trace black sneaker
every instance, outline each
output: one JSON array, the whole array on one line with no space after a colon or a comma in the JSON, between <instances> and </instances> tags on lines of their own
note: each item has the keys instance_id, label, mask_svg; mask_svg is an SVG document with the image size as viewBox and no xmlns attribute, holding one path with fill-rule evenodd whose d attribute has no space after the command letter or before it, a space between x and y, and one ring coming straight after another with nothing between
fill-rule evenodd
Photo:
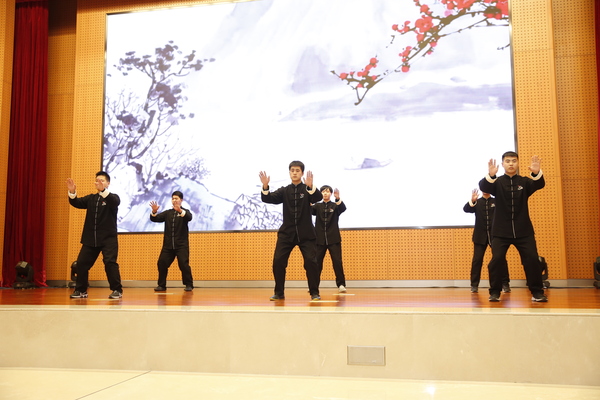
<instances>
[{"instance_id":1,"label":"black sneaker","mask_svg":"<svg viewBox=\"0 0 600 400\"><path fill-rule=\"evenodd\" d=\"M285 299L285 296L281 295L274 295L270 297L270 301L282 300Z\"/></svg>"},{"instance_id":2,"label":"black sneaker","mask_svg":"<svg viewBox=\"0 0 600 400\"><path fill-rule=\"evenodd\" d=\"M542 293L534 293L536 294L532 294L532 301L537 302L548 302L548 298Z\"/></svg>"},{"instance_id":3,"label":"black sneaker","mask_svg":"<svg viewBox=\"0 0 600 400\"><path fill-rule=\"evenodd\" d=\"M471 293L478 293L478 287L476 286L471 286Z\"/></svg>"},{"instance_id":4,"label":"black sneaker","mask_svg":"<svg viewBox=\"0 0 600 400\"><path fill-rule=\"evenodd\" d=\"M86 298L88 297L88 293L86 292L82 292L75 290L70 296L70 298L74 299L79 298Z\"/></svg>"},{"instance_id":5,"label":"black sneaker","mask_svg":"<svg viewBox=\"0 0 600 400\"><path fill-rule=\"evenodd\" d=\"M321 299L319 295L311 295L311 301L317 301Z\"/></svg>"},{"instance_id":6,"label":"black sneaker","mask_svg":"<svg viewBox=\"0 0 600 400\"><path fill-rule=\"evenodd\" d=\"M184 291L189 292L193 291L193 286L189 286L189 285L185 287Z\"/></svg>"},{"instance_id":7,"label":"black sneaker","mask_svg":"<svg viewBox=\"0 0 600 400\"><path fill-rule=\"evenodd\" d=\"M490 302L499 302L500 300L500 294L497 294L493 293L495 294L490 294L489 299Z\"/></svg>"},{"instance_id":8,"label":"black sneaker","mask_svg":"<svg viewBox=\"0 0 600 400\"><path fill-rule=\"evenodd\" d=\"M118 299L122 298L122 293L116 290L115 290L109 295L109 299Z\"/></svg>"},{"instance_id":9,"label":"black sneaker","mask_svg":"<svg viewBox=\"0 0 600 400\"><path fill-rule=\"evenodd\" d=\"M510 285L508 283L504 283L502 286L502 292L505 293L510 293L511 291Z\"/></svg>"},{"instance_id":10,"label":"black sneaker","mask_svg":"<svg viewBox=\"0 0 600 400\"><path fill-rule=\"evenodd\" d=\"M154 291L157 292L161 292L166 291L166 288L161 286L156 286L158 287L154 288Z\"/></svg>"}]
</instances>

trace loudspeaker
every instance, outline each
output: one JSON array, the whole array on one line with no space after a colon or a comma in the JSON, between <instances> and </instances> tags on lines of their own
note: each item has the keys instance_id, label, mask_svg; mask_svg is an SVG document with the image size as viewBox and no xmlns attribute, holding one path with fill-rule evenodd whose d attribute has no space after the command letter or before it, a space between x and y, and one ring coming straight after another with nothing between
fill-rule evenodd
<instances>
[{"instance_id":1,"label":"loudspeaker","mask_svg":"<svg viewBox=\"0 0 600 400\"><path fill-rule=\"evenodd\" d=\"M16 264L15 268L16 272L16 279L13 285L13 289L25 289L34 288L33 277L34 273L33 268L30 264L24 261L21 261Z\"/></svg>"},{"instance_id":2,"label":"loudspeaker","mask_svg":"<svg viewBox=\"0 0 600 400\"><path fill-rule=\"evenodd\" d=\"M600 257L597 257L596 261L594 263L594 277L595 281L594 282L594 286L598 289L600 289Z\"/></svg>"},{"instance_id":3,"label":"loudspeaker","mask_svg":"<svg viewBox=\"0 0 600 400\"><path fill-rule=\"evenodd\" d=\"M544 257L538 256L540 264L541 264L542 272L543 287L545 288L549 288L550 287L550 283L548 280L548 266L546 261Z\"/></svg>"},{"instance_id":4,"label":"loudspeaker","mask_svg":"<svg viewBox=\"0 0 600 400\"><path fill-rule=\"evenodd\" d=\"M72 281L68 283L68 287L71 288L75 287L76 286L77 274L77 261L74 261L71 265L70 270L71 268L71 275L70 273L71 280Z\"/></svg>"}]
</instances>

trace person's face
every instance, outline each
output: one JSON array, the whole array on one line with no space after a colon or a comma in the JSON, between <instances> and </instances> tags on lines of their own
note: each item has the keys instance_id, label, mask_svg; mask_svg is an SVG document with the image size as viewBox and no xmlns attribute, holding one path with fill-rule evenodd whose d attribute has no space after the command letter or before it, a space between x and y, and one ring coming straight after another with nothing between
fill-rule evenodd
<instances>
[{"instance_id":1,"label":"person's face","mask_svg":"<svg viewBox=\"0 0 600 400\"><path fill-rule=\"evenodd\" d=\"M289 171L290 177L292 181L292 183L297 184L301 182L301 179L303 175L303 173L300 167L298 166L292 166Z\"/></svg>"},{"instance_id":2,"label":"person's face","mask_svg":"<svg viewBox=\"0 0 600 400\"><path fill-rule=\"evenodd\" d=\"M175 195L171 199L173 207L177 206L181 207L182 201L182 200L179 196Z\"/></svg>"},{"instance_id":3,"label":"person's face","mask_svg":"<svg viewBox=\"0 0 600 400\"><path fill-rule=\"evenodd\" d=\"M96 177L95 182L96 187L98 191L102 191L110 185L110 183L106 178L105 176L101 175L100 175Z\"/></svg>"},{"instance_id":4,"label":"person's face","mask_svg":"<svg viewBox=\"0 0 600 400\"><path fill-rule=\"evenodd\" d=\"M504 169L506 174L511 176L516 174L518 170L518 158L516 157L508 156L510 157L505 157L502 162L502 165Z\"/></svg>"},{"instance_id":5,"label":"person's face","mask_svg":"<svg viewBox=\"0 0 600 400\"><path fill-rule=\"evenodd\" d=\"M321 192L323 196L323 200L326 202L330 201L331 195L331 191L327 188L322 191Z\"/></svg>"}]
</instances>

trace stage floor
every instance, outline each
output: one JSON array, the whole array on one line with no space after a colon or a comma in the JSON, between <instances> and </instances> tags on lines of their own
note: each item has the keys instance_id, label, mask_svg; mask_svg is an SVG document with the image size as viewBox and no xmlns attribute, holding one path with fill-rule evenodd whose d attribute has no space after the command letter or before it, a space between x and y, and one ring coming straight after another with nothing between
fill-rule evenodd
<instances>
[{"instance_id":1,"label":"stage floor","mask_svg":"<svg viewBox=\"0 0 600 400\"><path fill-rule=\"evenodd\" d=\"M273 289L267 288L197 288L192 292L184 292L183 287L173 287L164 292L154 292L152 288L124 288L123 299L113 300L109 299L110 290L106 288L89 288L87 299L70 299L73 288L0 289L0 308L62 308L66 307L99 308L110 308L118 305L120 309L155 309L184 308L203 310L211 309L280 310L287 308L296 310L321 308L337 312L351 311L388 312L480 312L546 313L550 312L563 313L598 313L600 309L600 290L593 288L550 288L545 291L550 301L546 303L534 303L527 288L514 287L511 293L501 295L501 302L489 302L487 288L481 288L478 294L472 294L468 288L349 288L347 293L341 294L334 288L321 288L321 301L311 301L307 290L302 288L286 288L286 300L269 301Z\"/></svg>"}]
</instances>

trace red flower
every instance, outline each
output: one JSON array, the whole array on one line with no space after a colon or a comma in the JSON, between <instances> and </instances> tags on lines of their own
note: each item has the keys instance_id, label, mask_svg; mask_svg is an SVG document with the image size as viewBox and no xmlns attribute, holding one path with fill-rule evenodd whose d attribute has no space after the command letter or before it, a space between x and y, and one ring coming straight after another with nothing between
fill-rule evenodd
<instances>
[{"instance_id":1,"label":"red flower","mask_svg":"<svg viewBox=\"0 0 600 400\"><path fill-rule=\"evenodd\" d=\"M377 58L371 58L370 60L370 64L374 65L374 66L376 65L378 61Z\"/></svg>"},{"instance_id":2,"label":"red flower","mask_svg":"<svg viewBox=\"0 0 600 400\"><path fill-rule=\"evenodd\" d=\"M409 65L403 65L401 69L403 73L404 72L405 73L409 71L410 67Z\"/></svg>"},{"instance_id":3,"label":"red flower","mask_svg":"<svg viewBox=\"0 0 600 400\"><path fill-rule=\"evenodd\" d=\"M341 73L340 75L340 79L344 80L345 79L349 76L348 75L347 73Z\"/></svg>"},{"instance_id":4,"label":"red flower","mask_svg":"<svg viewBox=\"0 0 600 400\"><path fill-rule=\"evenodd\" d=\"M423 16L423 17L417 20L415 24L417 29L422 33L428 32L429 30L433 28L433 21L432 17L428 16Z\"/></svg>"}]
</instances>

